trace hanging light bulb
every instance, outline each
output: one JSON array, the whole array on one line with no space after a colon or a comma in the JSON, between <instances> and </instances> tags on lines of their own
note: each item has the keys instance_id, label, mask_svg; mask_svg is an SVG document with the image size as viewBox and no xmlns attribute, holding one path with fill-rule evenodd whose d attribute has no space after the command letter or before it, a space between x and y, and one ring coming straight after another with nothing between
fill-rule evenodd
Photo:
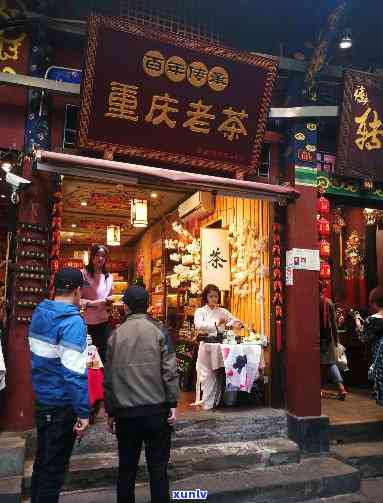
<instances>
[{"instance_id":1,"label":"hanging light bulb","mask_svg":"<svg viewBox=\"0 0 383 503\"><path fill-rule=\"evenodd\" d=\"M148 224L148 205L146 200L135 199L131 201L131 224L135 227L139 228L142 227L146 227Z\"/></svg>"},{"instance_id":2,"label":"hanging light bulb","mask_svg":"<svg viewBox=\"0 0 383 503\"><path fill-rule=\"evenodd\" d=\"M351 31L350 29L346 29L343 33L342 37L339 43L339 47L344 50L346 49L350 49L352 47L353 43L351 36Z\"/></svg>"},{"instance_id":3,"label":"hanging light bulb","mask_svg":"<svg viewBox=\"0 0 383 503\"><path fill-rule=\"evenodd\" d=\"M85 265L89 263L89 251L84 251L83 256L83 261Z\"/></svg>"},{"instance_id":4,"label":"hanging light bulb","mask_svg":"<svg viewBox=\"0 0 383 503\"><path fill-rule=\"evenodd\" d=\"M121 231L120 226L116 225L110 225L108 226L107 227L107 245L110 246L120 246L120 237Z\"/></svg>"}]
</instances>

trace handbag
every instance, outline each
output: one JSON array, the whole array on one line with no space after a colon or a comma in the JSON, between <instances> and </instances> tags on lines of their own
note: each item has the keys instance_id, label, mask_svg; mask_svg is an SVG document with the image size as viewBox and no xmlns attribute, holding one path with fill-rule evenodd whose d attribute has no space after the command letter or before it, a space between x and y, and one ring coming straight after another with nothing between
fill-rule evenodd
<instances>
[{"instance_id":1,"label":"handbag","mask_svg":"<svg viewBox=\"0 0 383 503\"><path fill-rule=\"evenodd\" d=\"M374 360L368 371L368 379L370 382L374 382L376 377L377 366L379 357L381 356L381 352L383 341L381 341L377 350L377 352Z\"/></svg>"},{"instance_id":2,"label":"handbag","mask_svg":"<svg viewBox=\"0 0 383 503\"><path fill-rule=\"evenodd\" d=\"M338 343L336 347L336 364L339 369L340 370L344 372L348 371L349 370L348 366L348 362L346 354L346 350L345 348L342 344Z\"/></svg>"}]
</instances>

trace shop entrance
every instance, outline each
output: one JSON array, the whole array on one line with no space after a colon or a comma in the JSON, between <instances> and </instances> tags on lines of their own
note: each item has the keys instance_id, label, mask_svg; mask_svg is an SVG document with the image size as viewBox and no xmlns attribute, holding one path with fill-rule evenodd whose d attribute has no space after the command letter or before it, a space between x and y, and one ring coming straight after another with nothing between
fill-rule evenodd
<instances>
[{"instance_id":1,"label":"shop entrance","mask_svg":"<svg viewBox=\"0 0 383 503\"><path fill-rule=\"evenodd\" d=\"M372 362L371 346L363 341L357 329L356 318L360 315L363 320L371 313L368 299L371 291L379 285L383 285L382 249L383 237L381 211L367 207L361 200L353 206L340 200L332 200L332 211L330 239L331 251L331 296L335 303L340 342L346 349L349 370L343 374L344 382L349 392L345 402L338 401L330 386L325 392L325 396L322 400L322 413L329 416L332 424L381 421L383 417L383 409L375 403L372 387L368 380L368 370Z\"/></svg>"},{"instance_id":2,"label":"shop entrance","mask_svg":"<svg viewBox=\"0 0 383 503\"><path fill-rule=\"evenodd\" d=\"M168 326L176 349L182 392L180 411L186 415L205 414L201 407L192 405L196 400L196 364L199 342L194 324L194 312L200 306L204 278L202 272L204 260L209 260L215 266L216 280L219 284L224 274L228 275L227 286L221 290L221 304L243 323L243 328L234 333L223 334L238 350L240 346L246 355L252 345L260 348L260 356L253 376L247 373L247 381L236 380L249 392L239 391L226 402L226 411L230 409L269 406L272 393L270 379L272 370L271 347L269 235L273 204L267 201L215 194L191 189L185 184L178 189L132 183L128 180L110 184L100 180L65 175L62 184L62 209L59 261L60 266L85 267L89 260L90 248L95 244L107 245L109 251L108 268L113 277L112 303L108 306L109 322L113 327L123 320L122 294L129 284L136 283L144 285L150 293L150 314ZM217 238L203 237L203 231L208 229L218 231ZM214 370L225 367L222 354L215 357L220 359ZM221 346L216 344L213 351L221 353Z\"/></svg>"}]
</instances>

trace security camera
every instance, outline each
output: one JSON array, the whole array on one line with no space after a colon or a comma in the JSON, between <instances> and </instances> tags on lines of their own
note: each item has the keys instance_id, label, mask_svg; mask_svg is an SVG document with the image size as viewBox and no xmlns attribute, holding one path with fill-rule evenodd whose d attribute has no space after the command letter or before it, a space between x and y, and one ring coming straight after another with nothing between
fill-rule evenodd
<instances>
[{"instance_id":1,"label":"security camera","mask_svg":"<svg viewBox=\"0 0 383 503\"><path fill-rule=\"evenodd\" d=\"M15 192L17 190L22 190L28 187L31 183L30 181L11 172L7 172L6 175L6 182L10 184Z\"/></svg>"},{"instance_id":2,"label":"security camera","mask_svg":"<svg viewBox=\"0 0 383 503\"><path fill-rule=\"evenodd\" d=\"M30 181L13 173L7 171L6 176L6 182L10 184L12 187L11 200L14 205L18 205L19 199L18 191L26 189L31 183Z\"/></svg>"}]
</instances>

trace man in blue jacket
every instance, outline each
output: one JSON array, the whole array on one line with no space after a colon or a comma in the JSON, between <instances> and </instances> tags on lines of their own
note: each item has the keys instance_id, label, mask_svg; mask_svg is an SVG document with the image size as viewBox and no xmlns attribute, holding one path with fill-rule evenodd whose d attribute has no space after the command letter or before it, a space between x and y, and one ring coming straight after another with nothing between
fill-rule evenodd
<instances>
[{"instance_id":1,"label":"man in blue jacket","mask_svg":"<svg viewBox=\"0 0 383 503\"><path fill-rule=\"evenodd\" d=\"M55 277L55 300L45 300L40 303L33 314L29 334L32 363L32 381L36 397L37 450L33 470L31 492L31 503L57 503L76 437L81 438L88 426L90 410L89 405L87 375L87 331L79 309L83 279L82 272L69 268L59 270Z\"/></svg>"}]
</instances>

